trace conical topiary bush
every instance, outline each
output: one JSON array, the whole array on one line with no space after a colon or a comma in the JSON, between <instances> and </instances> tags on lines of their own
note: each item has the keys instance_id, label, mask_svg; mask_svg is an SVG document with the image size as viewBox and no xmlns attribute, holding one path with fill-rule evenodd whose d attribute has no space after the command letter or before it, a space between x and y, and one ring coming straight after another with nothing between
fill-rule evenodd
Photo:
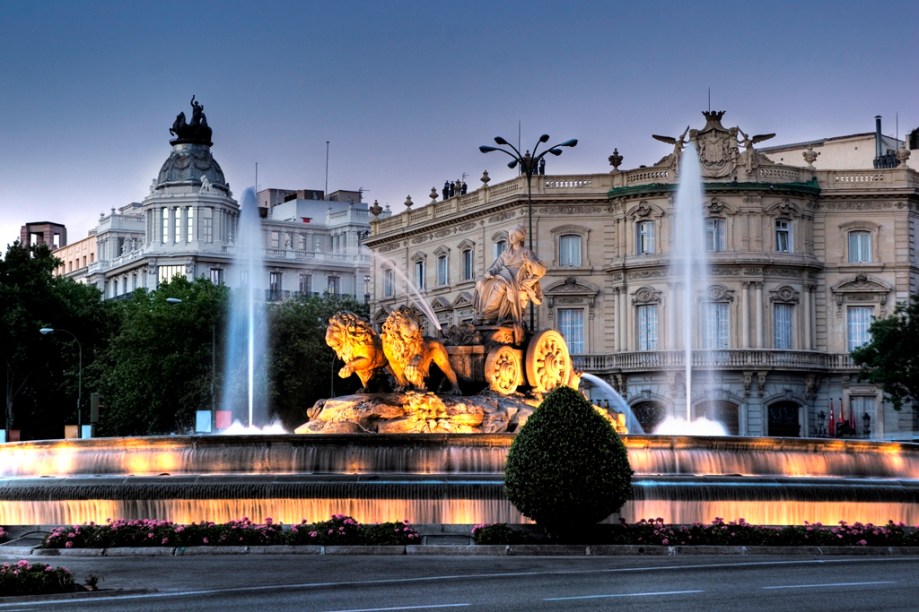
<instances>
[{"instance_id":1,"label":"conical topiary bush","mask_svg":"<svg viewBox=\"0 0 919 612\"><path fill-rule=\"evenodd\" d=\"M608 420L601 416L579 392L567 387L560 387L548 394L517 435L509 451L505 473L505 492L510 502L525 516L529 517L554 537L568 538L580 529L586 529L620 509L630 496L632 471L628 461L627 450Z\"/></svg>"}]
</instances>

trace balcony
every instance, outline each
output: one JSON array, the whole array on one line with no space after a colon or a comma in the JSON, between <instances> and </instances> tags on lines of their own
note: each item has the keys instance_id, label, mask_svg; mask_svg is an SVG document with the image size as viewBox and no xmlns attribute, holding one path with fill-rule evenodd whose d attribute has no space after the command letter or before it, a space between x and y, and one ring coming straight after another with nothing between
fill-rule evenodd
<instances>
[{"instance_id":1,"label":"balcony","mask_svg":"<svg viewBox=\"0 0 919 612\"><path fill-rule=\"evenodd\" d=\"M692 350L692 368L697 369L761 370L777 370L823 372L857 372L858 368L848 353L839 354L810 351L795 351L752 349L732 350ZM575 368L591 373L632 372L680 370L684 369L684 351L648 351L644 352L627 352L611 354L580 354L571 356Z\"/></svg>"}]
</instances>

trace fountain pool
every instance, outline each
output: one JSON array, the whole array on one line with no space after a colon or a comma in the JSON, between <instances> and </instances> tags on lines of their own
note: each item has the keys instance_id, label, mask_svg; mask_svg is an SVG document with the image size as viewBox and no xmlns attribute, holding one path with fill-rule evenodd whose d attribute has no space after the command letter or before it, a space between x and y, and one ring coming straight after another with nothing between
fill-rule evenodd
<instances>
[{"instance_id":1,"label":"fountain pool","mask_svg":"<svg viewBox=\"0 0 919 612\"><path fill-rule=\"evenodd\" d=\"M335 435L318 436L268 435L123 438L7 443L0 448L0 524L52 525L103 522L109 518L153 518L185 523L208 520L222 522L247 516L257 521L268 517L288 524L308 520L323 520L335 513L347 513L363 523L406 519L415 524L465 524L526 521L503 494L503 468L514 434ZM840 520L885 523L889 520L919 525L919 445L882 442L779 438L656 436L624 436L633 470L633 496L620 513L628 521L660 517L671 523L709 522L718 516L764 524L836 523Z\"/></svg>"}]
</instances>

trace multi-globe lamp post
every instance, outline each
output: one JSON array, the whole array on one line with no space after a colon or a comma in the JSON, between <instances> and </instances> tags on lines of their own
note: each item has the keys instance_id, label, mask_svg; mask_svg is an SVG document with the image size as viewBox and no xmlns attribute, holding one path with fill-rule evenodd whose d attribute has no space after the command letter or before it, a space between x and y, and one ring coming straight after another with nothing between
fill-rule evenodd
<instances>
[{"instance_id":1,"label":"multi-globe lamp post","mask_svg":"<svg viewBox=\"0 0 919 612\"><path fill-rule=\"evenodd\" d=\"M550 146L542 151L538 152L540 146L548 142L551 137L547 134L542 134L531 152L528 150L523 154L503 137L498 136L493 139L498 146L483 145L479 147L480 152L487 153L498 151L506 154L513 159L506 165L512 169L520 165L520 171L526 175L527 183L528 246L533 253L533 225L532 202L532 178L547 153L556 156L562 155L563 147L576 147L578 139L571 139L555 145ZM535 313L532 303L529 308L530 312L530 326L531 332L535 327Z\"/></svg>"},{"instance_id":2,"label":"multi-globe lamp post","mask_svg":"<svg viewBox=\"0 0 919 612\"><path fill-rule=\"evenodd\" d=\"M44 327L39 330L41 334L46 335L54 334L59 332L70 335L74 340L78 347L78 387L77 402L76 406L77 410L77 414L78 438L83 438L81 406L82 394L82 371L83 367L82 350L82 345L79 339L74 333L64 329L47 327Z\"/></svg>"}]
</instances>

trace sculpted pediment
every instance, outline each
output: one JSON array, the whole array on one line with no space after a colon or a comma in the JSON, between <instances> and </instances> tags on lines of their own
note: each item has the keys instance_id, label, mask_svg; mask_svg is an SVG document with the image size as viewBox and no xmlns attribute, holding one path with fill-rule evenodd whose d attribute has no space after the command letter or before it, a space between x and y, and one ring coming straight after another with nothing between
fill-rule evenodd
<instances>
[{"instance_id":1,"label":"sculpted pediment","mask_svg":"<svg viewBox=\"0 0 919 612\"><path fill-rule=\"evenodd\" d=\"M543 290L546 295L559 296L566 295L589 296L594 296L599 293L599 289L592 284L585 281L582 281L573 276L569 276L563 281L556 283Z\"/></svg>"},{"instance_id":2,"label":"sculpted pediment","mask_svg":"<svg viewBox=\"0 0 919 612\"><path fill-rule=\"evenodd\" d=\"M891 286L881 280L870 277L863 273L857 275L852 279L840 282L830 289L835 293L887 293L891 291Z\"/></svg>"},{"instance_id":3,"label":"sculpted pediment","mask_svg":"<svg viewBox=\"0 0 919 612\"><path fill-rule=\"evenodd\" d=\"M473 303L473 298L471 294L467 291L461 291L454 300L452 306L457 309L462 308L467 308L472 307Z\"/></svg>"}]
</instances>

